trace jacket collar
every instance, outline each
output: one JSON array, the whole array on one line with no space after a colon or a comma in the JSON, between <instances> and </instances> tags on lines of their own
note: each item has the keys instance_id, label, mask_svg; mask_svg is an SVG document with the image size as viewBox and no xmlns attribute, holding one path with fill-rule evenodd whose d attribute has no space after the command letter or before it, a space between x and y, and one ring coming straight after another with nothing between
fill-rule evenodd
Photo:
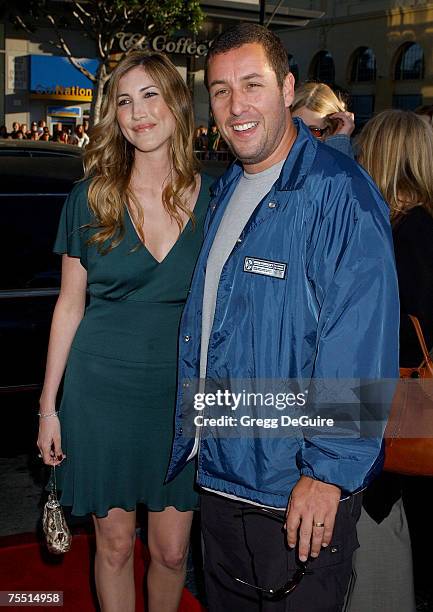
<instances>
[{"instance_id":1,"label":"jacket collar","mask_svg":"<svg viewBox=\"0 0 433 612\"><path fill-rule=\"evenodd\" d=\"M275 187L278 191L297 190L302 188L304 182L310 171L316 155L318 144L318 140L313 136L303 122L297 118L292 118L298 132L297 137L286 159L279 177L275 183ZM217 197L229 184L238 179L243 170L242 165L239 160L235 160L221 177L211 186L211 193L212 197Z\"/></svg>"}]
</instances>

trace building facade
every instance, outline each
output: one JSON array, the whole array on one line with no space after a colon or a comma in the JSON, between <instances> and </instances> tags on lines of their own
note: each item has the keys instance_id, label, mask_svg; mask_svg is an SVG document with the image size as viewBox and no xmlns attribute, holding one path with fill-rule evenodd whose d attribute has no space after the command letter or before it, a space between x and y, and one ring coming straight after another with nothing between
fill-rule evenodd
<instances>
[{"instance_id":1,"label":"building facade","mask_svg":"<svg viewBox=\"0 0 433 612\"><path fill-rule=\"evenodd\" d=\"M350 94L351 105L361 126L373 113L389 107L412 108L433 102L433 1L421 0L292 0L280 2L266 0L265 22L281 36L288 52L292 69L298 82L309 80L325 81ZM23 123L45 119L49 125L59 121L73 125L80 122L89 111L93 84L73 67L49 42L53 37L53 31L40 29L32 35L17 30L7 23L0 24L0 121L10 129L14 120ZM201 4L207 18L197 38L183 32L172 37L156 36L149 42L150 47L168 53L187 82L193 95L197 125L209 123L208 97L203 83L205 54L214 37L224 29L240 21L259 21L259 0L203 0ZM68 31L65 36L71 49L93 71L96 65L96 53L92 42L82 36L79 31ZM119 33L118 52L124 51L139 36L139 32Z\"/></svg>"},{"instance_id":2,"label":"building facade","mask_svg":"<svg viewBox=\"0 0 433 612\"><path fill-rule=\"evenodd\" d=\"M390 107L406 109L414 109L422 104L433 104L433 2L424 0L315 0L299 3L324 12L324 17L296 30L279 32L292 59L295 75L300 82L307 80L325 81L350 94L350 102L360 126L374 113ZM291 4L296 4L296 0L291 0Z\"/></svg>"},{"instance_id":3,"label":"building facade","mask_svg":"<svg viewBox=\"0 0 433 612\"><path fill-rule=\"evenodd\" d=\"M18 30L8 23L0 24L0 99L4 101L4 108L0 105L0 123L5 123L9 131L14 121L28 124L43 118L51 126L59 121L72 126L81 122L83 117L89 112L92 94L92 83L75 68L50 43L54 36L51 29L38 29L33 35ZM196 123L207 125L209 121L209 110L208 97L203 83L204 71L204 59L212 40L225 28L240 21L259 21L259 0L205 0L201 2L206 18L200 33L196 37L184 32L169 37L157 35L147 42L150 48L164 52L169 55L188 84L193 95ZM265 17L268 21L272 15L272 27L290 29L306 25L310 20L319 17L322 11L303 7L289 8L282 6L273 11L277 7L267 2ZM78 31L68 30L64 34L67 43L74 54L92 73L96 65L94 44ZM118 53L113 55L114 61L141 36L139 32L118 33ZM5 77L1 79L2 57L5 64ZM1 55L2 33L4 42L4 51Z\"/></svg>"}]
</instances>

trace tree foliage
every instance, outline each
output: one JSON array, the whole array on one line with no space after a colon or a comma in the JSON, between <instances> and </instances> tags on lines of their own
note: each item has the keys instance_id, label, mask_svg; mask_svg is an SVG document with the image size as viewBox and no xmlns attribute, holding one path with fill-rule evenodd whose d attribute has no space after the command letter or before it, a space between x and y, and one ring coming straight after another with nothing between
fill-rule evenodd
<instances>
[{"instance_id":1,"label":"tree foliage","mask_svg":"<svg viewBox=\"0 0 433 612\"><path fill-rule=\"evenodd\" d=\"M140 48L152 37L158 34L172 34L180 30L187 30L194 34L199 30L203 17L199 0L92 0L59 2L54 0L0 0L0 18L5 17L18 28L33 34L40 28L50 28L53 34L50 44L67 56L72 65L95 84L91 112L91 120L98 122L104 86L111 74L113 54L119 59ZM96 75L91 74L78 60L81 55L78 48L72 48L67 34L69 29L81 31L82 35L95 43L97 57L100 63ZM126 51L121 52L118 46L118 33L138 32L142 34Z\"/></svg>"}]
</instances>

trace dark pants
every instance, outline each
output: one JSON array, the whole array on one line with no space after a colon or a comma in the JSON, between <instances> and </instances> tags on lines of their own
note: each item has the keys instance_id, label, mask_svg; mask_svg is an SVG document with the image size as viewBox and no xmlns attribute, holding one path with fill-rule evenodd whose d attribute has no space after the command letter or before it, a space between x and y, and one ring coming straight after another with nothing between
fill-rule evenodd
<instances>
[{"instance_id":1,"label":"dark pants","mask_svg":"<svg viewBox=\"0 0 433 612\"><path fill-rule=\"evenodd\" d=\"M356 524L361 510L361 494L339 503L331 545L321 551L318 558L309 560L308 568L312 573L304 576L298 586L281 601L273 601L249 587L235 581L234 576L261 587L277 588L287 583L298 567L297 562L297 550L291 550L287 547L283 522L246 503L231 500L225 497L203 492L201 499L201 517L204 542L204 564L207 596L210 612L336 612L342 610L344 599L352 568L352 553L358 547Z\"/></svg>"}]
</instances>

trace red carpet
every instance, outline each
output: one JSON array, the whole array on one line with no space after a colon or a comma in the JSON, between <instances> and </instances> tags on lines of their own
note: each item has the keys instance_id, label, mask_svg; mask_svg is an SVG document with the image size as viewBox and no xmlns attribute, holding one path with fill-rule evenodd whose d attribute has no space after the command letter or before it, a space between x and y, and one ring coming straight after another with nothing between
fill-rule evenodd
<instances>
[{"instance_id":1,"label":"red carpet","mask_svg":"<svg viewBox=\"0 0 433 612\"><path fill-rule=\"evenodd\" d=\"M0 590L6 591L23 590L63 591L64 603L62 609L67 612L94 612L96 608L92 584L91 572L94 543L93 537L86 535L74 535L71 549L67 554L60 556L50 555L43 546L37 543L32 535L25 534L0 539ZM147 551L141 542L137 541L135 553L136 603L136 611L144 611L143 582L145 568L148 560ZM178 612L204 612L205 608L185 589ZM36 609L54 610L54 607L37 607ZM18 609L7 606L1 609Z\"/></svg>"}]
</instances>

